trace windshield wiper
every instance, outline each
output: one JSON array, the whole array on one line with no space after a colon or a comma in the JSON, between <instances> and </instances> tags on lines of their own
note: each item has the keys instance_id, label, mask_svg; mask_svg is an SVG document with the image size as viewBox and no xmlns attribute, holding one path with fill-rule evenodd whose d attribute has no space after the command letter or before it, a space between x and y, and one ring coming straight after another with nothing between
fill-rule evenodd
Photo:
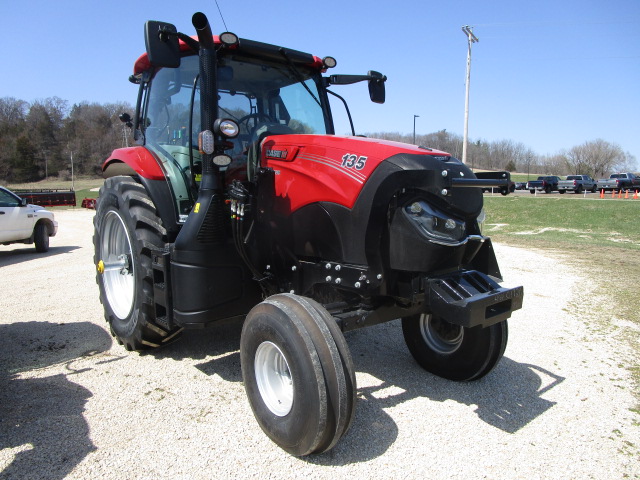
<instances>
[{"instance_id":1,"label":"windshield wiper","mask_svg":"<svg viewBox=\"0 0 640 480\"><path fill-rule=\"evenodd\" d=\"M280 48L279 52L287 62L287 66L289 67L289 71L294 75L297 80L307 91L319 106L322 107L321 103L308 86L305 81L303 77L297 69L292 61L287 54L284 48Z\"/></svg>"}]
</instances>

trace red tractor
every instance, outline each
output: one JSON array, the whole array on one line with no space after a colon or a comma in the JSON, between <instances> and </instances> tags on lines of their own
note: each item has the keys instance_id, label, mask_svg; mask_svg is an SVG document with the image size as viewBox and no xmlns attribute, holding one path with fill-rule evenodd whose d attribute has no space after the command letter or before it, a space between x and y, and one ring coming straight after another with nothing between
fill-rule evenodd
<instances>
[{"instance_id":1,"label":"red tractor","mask_svg":"<svg viewBox=\"0 0 640 480\"><path fill-rule=\"evenodd\" d=\"M428 148L361 137L336 135L329 103L331 86L366 81L372 102L384 103L386 77L372 70L366 75L323 75L337 61L246 39L227 32L213 37L206 15L197 12L192 19L198 36L190 37L167 23L148 21L145 30L147 52L136 61L130 81L140 85L135 116L120 116L133 129L136 146L115 150L103 165L105 181L96 206L94 242L100 296L112 334L129 351L164 346L187 328L201 328L213 323L244 319L240 349L243 380L250 404L261 428L279 446L296 456L330 450L346 432L354 416L356 385L354 368L343 332L400 318L407 346L418 363L431 373L457 381L472 381L489 373L501 359L507 342L507 318L522 305L523 287L508 289L497 284L501 277L490 239L482 235L478 220L483 208L482 188L508 186L508 174L476 174L449 154Z\"/></svg>"}]
</instances>

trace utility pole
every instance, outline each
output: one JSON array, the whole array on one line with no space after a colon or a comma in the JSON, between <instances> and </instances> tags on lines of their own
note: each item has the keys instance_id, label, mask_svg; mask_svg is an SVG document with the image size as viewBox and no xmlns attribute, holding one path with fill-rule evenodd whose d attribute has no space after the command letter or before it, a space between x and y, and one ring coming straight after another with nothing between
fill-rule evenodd
<instances>
[{"instance_id":1,"label":"utility pole","mask_svg":"<svg viewBox=\"0 0 640 480\"><path fill-rule=\"evenodd\" d=\"M71 190L74 191L74 172L73 157L73 153L74 152L70 151L71 170Z\"/></svg>"},{"instance_id":2,"label":"utility pole","mask_svg":"<svg viewBox=\"0 0 640 480\"><path fill-rule=\"evenodd\" d=\"M469 92L470 78L471 56L471 49L472 43L476 43L480 40L473 34L472 29L469 25L464 25L462 30L468 40L468 48L466 74L466 86L465 109L464 130L463 143L462 162L466 164L468 139L468 127L469 105Z\"/></svg>"},{"instance_id":3,"label":"utility pole","mask_svg":"<svg viewBox=\"0 0 640 480\"><path fill-rule=\"evenodd\" d=\"M48 180L48 152L47 150L43 150L43 155L45 159L45 180Z\"/></svg>"},{"instance_id":4,"label":"utility pole","mask_svg":"<svg viewBox=\"0 0 640 480\"><path fill-rule=\"evenodd\" d=\"M420 116L418 115L413 115L413 143L415 146L416 140L415 124L416 120L415 119Z\"/></svg>"},{"instance_id":5,"label":"utility pole","mask_svg":"<svg viewBox=\"0 0 640 480\"><path fill-rule=\"evenodd\" d=\"M123 124L122 129L122 146L125 147L129 147L128 142L128 138L127 129L126 131L127 126Z\"/></svg>"}]
</instances>

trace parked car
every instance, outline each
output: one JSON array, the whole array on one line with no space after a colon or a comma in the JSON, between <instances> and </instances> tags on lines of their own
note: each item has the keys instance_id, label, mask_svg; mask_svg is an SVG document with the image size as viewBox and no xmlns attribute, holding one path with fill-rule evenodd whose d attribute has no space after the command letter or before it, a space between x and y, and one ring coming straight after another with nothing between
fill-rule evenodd
<instances>
[{"instance_id":1,"label":"parked car","mask_svg":"<svg viewBox=\"0 0 640 480\"><path fill-rule=\"evenodd\" d=\"M529 189L530 193L533 194L537 191L543 191L546 193L550 193L558 190L558 185L560 181L560 177L556 176L539 176L537 180L533 181L529 181L527 184L527 189Z\"/></svg>"},{"instance_id":2,"label":"parked car","mask_svg":"<svg viewBox=\"0 0 640 480\"><path fill-rule=\"evenodd\" d=\"M515 190L526 190L527 188L527 182L515 182Z\"/></svg>"},{"instance_id":3,"label":"parked car","mask_svg":"<svg viewBox=\"0 0 640 480\"><path fill-rule=\"evenodd\" d=\"M588 175L569 175L566 180L561 180L558 184L558 190L561 195L567 191L572 191L577 194L587 191L595 192L597 189L597 181Z\"/></svg>"},{"instance_id":4,"label":"parked car","mask_svg":"<svg viewBox=\"0 0 640 480\"><path fill-rule=\"evenodd\" d=\"M640 190L640 176L636 175L637 174L626 172L628 173L615 173L610 175L609 179L600 179L597 183L597 188L600 190L617 190L621 191L628 190Z\"/></svg>"},{"instance_id":5,"label":"parked car","mask_svg":"<svg viewBox=\"0 0 640 480\"><path fill-rule=\"evenodd\" d=\"M40 206L28 204L27 200L20 197L4 187L0 187L0 244L7 245L15 243L34 244L37 252L46 252L49 248L49 238L56 235L58 226L53 213Z\"/></svg>"}]
</instances>

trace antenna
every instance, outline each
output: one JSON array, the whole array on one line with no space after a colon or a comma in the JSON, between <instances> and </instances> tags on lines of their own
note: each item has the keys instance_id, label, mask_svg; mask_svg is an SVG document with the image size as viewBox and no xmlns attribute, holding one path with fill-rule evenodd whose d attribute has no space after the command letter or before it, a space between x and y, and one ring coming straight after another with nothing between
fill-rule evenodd
<instances>
[{"instance_id":1,"label":"antenna","mask_svg":"<svg viewBox=\"0 0 640 480\"><path fill-rule=\"evenodd\" d=\"M225 21L218 3L218 0L214 0L218 9L219 12L224 25L226 31L228 31L228 28Z\"/></svg>"}]
</instances>

